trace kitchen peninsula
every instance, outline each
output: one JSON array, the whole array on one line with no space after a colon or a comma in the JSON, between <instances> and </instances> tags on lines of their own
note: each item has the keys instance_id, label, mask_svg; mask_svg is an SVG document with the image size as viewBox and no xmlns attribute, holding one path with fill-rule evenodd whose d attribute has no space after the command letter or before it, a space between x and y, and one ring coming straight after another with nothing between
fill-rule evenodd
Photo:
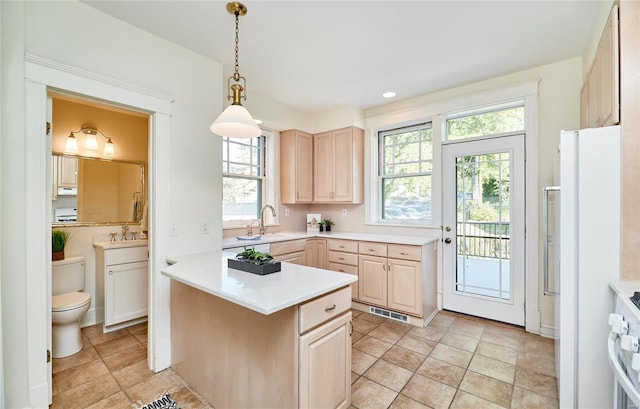
<instances>
[{"instance_id":1,"label":"kitchen peninsula","mask_svg":"<svg viewBox=\"0 0 640 409\"><path fill-rule=\"evenodd\" d=\"M171 278L171 321L172 367L216 408L294 408L317 407L346 408L351 404L351 284L358 279L352 275L282 262L282 272L261 276L227 268L227 258L234 254L218 251L176 258L162 273Z\"/></svg>"}]
</instances>

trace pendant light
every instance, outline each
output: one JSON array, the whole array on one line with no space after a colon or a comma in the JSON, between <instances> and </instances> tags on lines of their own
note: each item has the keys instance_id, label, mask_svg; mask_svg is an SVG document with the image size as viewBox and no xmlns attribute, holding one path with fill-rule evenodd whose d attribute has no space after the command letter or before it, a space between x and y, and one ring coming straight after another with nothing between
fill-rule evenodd
<instances>
[{"instance_id":1,"label":"pendant light","mask_svg":"<svg viewBox=\"0 0 640 409\"><path fill-rule=\"evenodd\" d=\"M247 7L238 2L233 2L226 5L227 11L231 14L235 16L235 67L234 74L227 80L228 92L227 99L233 101L217 118L210 127L211 132L224 137L239 138L249 138L261 136L262 132L246 108L242 105L241 101L246 99L246 79L239 74L239 64L238 60L239 42L239 16L244 16L247 12Z\"/></svg>"}]
</instances>

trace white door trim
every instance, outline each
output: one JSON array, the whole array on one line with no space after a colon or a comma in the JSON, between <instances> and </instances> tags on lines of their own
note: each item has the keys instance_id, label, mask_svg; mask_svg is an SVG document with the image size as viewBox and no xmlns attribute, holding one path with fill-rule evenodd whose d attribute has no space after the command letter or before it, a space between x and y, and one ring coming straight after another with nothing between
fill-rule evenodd
<instances>
[{"instance_id":1,"label":"white door trim","mask_svg":"<svg viewBox=\"0 0 640 409\"><path fill-rule=\"evenodd\" d=\"M46 116L46 96L49 89L90 97L150 114L149 193L152 200L149 213L150 230L156 233L151 235L149 244L150 292L148 362L151 369L157 372L168 367L171 361L169 307L169 279L159 274L168 255L168 237L158 232L167 232L169 216L169 185L157 181L170 179L168 166L157 166L158 163L169 163L171 98L136 86L29 55L25 55L25 99L26 144L25 158L27 211L26 235L30 256L27 261L27 315L27 348L29 401L33 407L48 407L49 381L47 377L47 367L44 352L47 348L46 329L51 323L47 316L47 296L50 292L50 239L51 219L51 202L46 190L46 179L50 172L46 167L47 144L44 135ZM47 203L43 212L42 203Z\"/></svg>"}]
</instances>

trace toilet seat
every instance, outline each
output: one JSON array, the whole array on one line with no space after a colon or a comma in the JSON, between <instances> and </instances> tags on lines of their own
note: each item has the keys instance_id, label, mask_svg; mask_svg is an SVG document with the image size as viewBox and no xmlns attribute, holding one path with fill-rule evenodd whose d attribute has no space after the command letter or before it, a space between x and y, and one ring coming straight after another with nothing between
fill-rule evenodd
<instances>
[{"instance_id":1,"label":"toilet seat","mask_svg":"<svg viewBox=\"0 0 640 409\"><path fill-rule=\"evenodd\" d=\"M80 308L89 303L90 303L90 294L83 292L73 292L69 293L61 294L52 296L52 312L60 312L67 311L75 309Z\"/></svg>"}]
</instances>

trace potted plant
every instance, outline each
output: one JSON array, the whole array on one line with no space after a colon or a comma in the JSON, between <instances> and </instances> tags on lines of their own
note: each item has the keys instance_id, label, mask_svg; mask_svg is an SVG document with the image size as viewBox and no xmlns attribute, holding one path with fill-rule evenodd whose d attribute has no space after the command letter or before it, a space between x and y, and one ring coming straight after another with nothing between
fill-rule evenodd
<instances>
[{"instance_id":1,"label":"potted plant","mask_svg":"<svg viewBox=\"0 0 640 409\"><path fill-rule=\"evenodd\" d=\"M319 231L322 232L324 231L324 221L320 221L319 223L318 221Z\"/></svg>"},{"instance_id":2,"label":"potted plant","mask_svg":"<svg viewBox=\"0 0 640 409\"><path fill-rule=\"evenodd\" d=\"M278 261L274 261L272 256L268 253L257 252L253 247L249 249L245 246L244 251L237 253L235 259L228 258L228 267L260 275L264 275L280 271L281 269L281 263Z\"/></svg>"},{"instance_id":3,"label":"potted plant","mask_svg":"<svg viewBox=\"0 0 640 409\"><path fill-rule=\"evenodd\" d=\"M66 244L70 237L70 233L64 230L52 230L52 259L53 261L57 260L61 260L65 258L64 251Z\"/></svg>"},{"instance_id":4,"label":"potted plant","mask_svg":"<svg viewBox=\"0 0 640 409\"><path fill-rule=\"evenodd\" d=\"M323 220L323 224L326 232L330 232L331 230L331 226L335 224L334 223L331 219L332 218L327 218Z\"/></svg>"}]
</instances>

